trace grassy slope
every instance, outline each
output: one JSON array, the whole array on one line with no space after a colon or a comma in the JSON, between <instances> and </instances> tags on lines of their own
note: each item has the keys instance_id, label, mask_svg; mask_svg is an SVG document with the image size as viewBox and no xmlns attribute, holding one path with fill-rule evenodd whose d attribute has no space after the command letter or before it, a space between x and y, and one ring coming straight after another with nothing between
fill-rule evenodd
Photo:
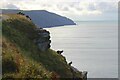
<instances>
[{"instance_id":1,"label":"grassy slope","mask_svg":"<svg viewBox=\"0 0 120 80\"><path fill-rule=\"evenodd\" d=\"M3 72L3 76L4 78L8 77L19 78L45 78L47 79L55 76L59 77L68 78L72 77L72 73L69 66L68 66L66 61L64 57L60 55L59 55L54 51L50 49L44 52L40 51L37 46L33 43L33 39L36 37L36 33L34 30L36 27L30 20L23 16L18 15L14 14L10 14L7 16L11 17L7 20L4 20L2 26L3 37L2 40L2 48L3 46L2 52L2 56Z\"/></svg>"}]
</instances>

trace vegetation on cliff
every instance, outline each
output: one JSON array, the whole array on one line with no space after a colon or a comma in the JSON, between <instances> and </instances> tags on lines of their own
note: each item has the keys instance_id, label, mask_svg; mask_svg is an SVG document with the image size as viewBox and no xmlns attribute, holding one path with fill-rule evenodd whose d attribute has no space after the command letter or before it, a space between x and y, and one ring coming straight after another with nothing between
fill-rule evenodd
<instances>
[{"instance_id":1,"label":"vegetation on cliff","mask_svg":"<svg viewBox=\"0 0 120 80\"><path fill-rule=\"evenodd\" d=\"M73 73L74 75L74 77L80 78L81 77L81 73L79 72L71 72L71 68L70 67L67 63L65 57L61 55L56 53L57 52L51 49L50 48L44 51L41 51L38 46L34 43L34 39L38 36L36 30L37 27L33 24L31 20L27 19L25 16L14 14L8 14L4 16L8 16L8 19L3 19L2 26L2 72L3 78L40 78L38 79L44 78L44 80L49 80L57 78L73 78Z\"/></svg>"}]
</instances>

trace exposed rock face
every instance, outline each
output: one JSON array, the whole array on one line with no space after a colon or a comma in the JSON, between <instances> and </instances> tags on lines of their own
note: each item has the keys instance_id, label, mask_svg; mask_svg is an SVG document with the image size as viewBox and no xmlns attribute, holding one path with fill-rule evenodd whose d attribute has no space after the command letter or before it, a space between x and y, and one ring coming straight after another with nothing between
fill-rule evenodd
<instances>
[{"instance_id":1,"label":"exposed rock face","mask_svg":"<svg viewBox=\"0 0 120 80\"><path fill-rule=\"evenodd\" d=\"M71 70L73 74L74 79L75 77L75 76L74 72L79 73L81 73L81 79L79 80L87 80L87 76L88 72L86 71L81 72L76 68L72 66L71 65ZM78 80L78 79L77 78L77 80Z\"/></svg>"},{"instance_id":2,"label":"exposed rock face","mask_svg":"<svg viewBox=\"0 0 120 80\"><path fill-rule=\"evenodd\" d=\"M47 30L40 28L38 28L36 29L38 36L35 40L34 38L34 43L38 45L40 50L43 51L44 51L50 48L50 42L51 44L50 35L49 31L45 31Z\"/></svg>"}]
</instances>

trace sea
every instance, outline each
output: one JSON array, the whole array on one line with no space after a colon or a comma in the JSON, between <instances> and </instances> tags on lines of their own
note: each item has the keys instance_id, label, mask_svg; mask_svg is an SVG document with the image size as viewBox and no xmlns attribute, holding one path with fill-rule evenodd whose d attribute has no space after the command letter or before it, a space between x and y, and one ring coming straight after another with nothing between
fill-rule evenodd
<instances>
[{"instance_id":1,"label":"sea","mask_svg":"<svg viewBox=\"0 0 120 80\"><path fill-rule=\"evenodd\" d=\"M72 66L73 66L79 70L82 71L87 71L88 73L88 78L118 78L118 22L116 21L74 21L78 24L76 25L63 26L48 28L44 28L47 29L49 32L50 30L51 42L51 48L57 51L58 50L62 50L65 51L61 54L66 57L68 64L71 60L72 62Z\"/></svg>"}]
</instances>

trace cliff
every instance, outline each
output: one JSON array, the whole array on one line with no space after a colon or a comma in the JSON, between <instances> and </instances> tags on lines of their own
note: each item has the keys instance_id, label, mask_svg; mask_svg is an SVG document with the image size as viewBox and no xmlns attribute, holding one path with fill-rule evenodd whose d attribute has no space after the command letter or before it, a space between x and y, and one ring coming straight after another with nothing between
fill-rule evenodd
<instances>
[{"instance_id":1,"label":"cliff","mask_svg":"<svg viewBox=\"0 0 120 80\"><path fill-rule=\"evenodd\" d=\"M47 31L41 28L37 28L33 22L29 19L22 15L14 14L9 14L1 16L2 20L2 75L3 79L7 79L22 78L28 79L32 78L40 80L44 79L45 80L56 80L65 79L69 78L69 80L73 80L73 78L77 78L79 80L86 80L82 77L84 76L82 72L78 71L76 71L69 65L68 64L64 56L59 54L55 51L51 49L50 48L50 35L49 31Z\"/></svg>"},{"instance_id":2,"label":"cliff","mask_svg":"<svg viewBox=\"0 0 120 80\"><path fill-rule=\"evenodd\" d=\"M75 25L74 21L73 21L70 19L66 17L64 17L60 15L50 12L49 12L45 10L33 10L29 11L21 10L2 10L3 15L4 14L13 13L11 14L21 12L29 16L30 16L30 17L33 22L34 23L39 27L46 28L50 27L54 27L68 25Z\"/></svg>"}]
</instances>

